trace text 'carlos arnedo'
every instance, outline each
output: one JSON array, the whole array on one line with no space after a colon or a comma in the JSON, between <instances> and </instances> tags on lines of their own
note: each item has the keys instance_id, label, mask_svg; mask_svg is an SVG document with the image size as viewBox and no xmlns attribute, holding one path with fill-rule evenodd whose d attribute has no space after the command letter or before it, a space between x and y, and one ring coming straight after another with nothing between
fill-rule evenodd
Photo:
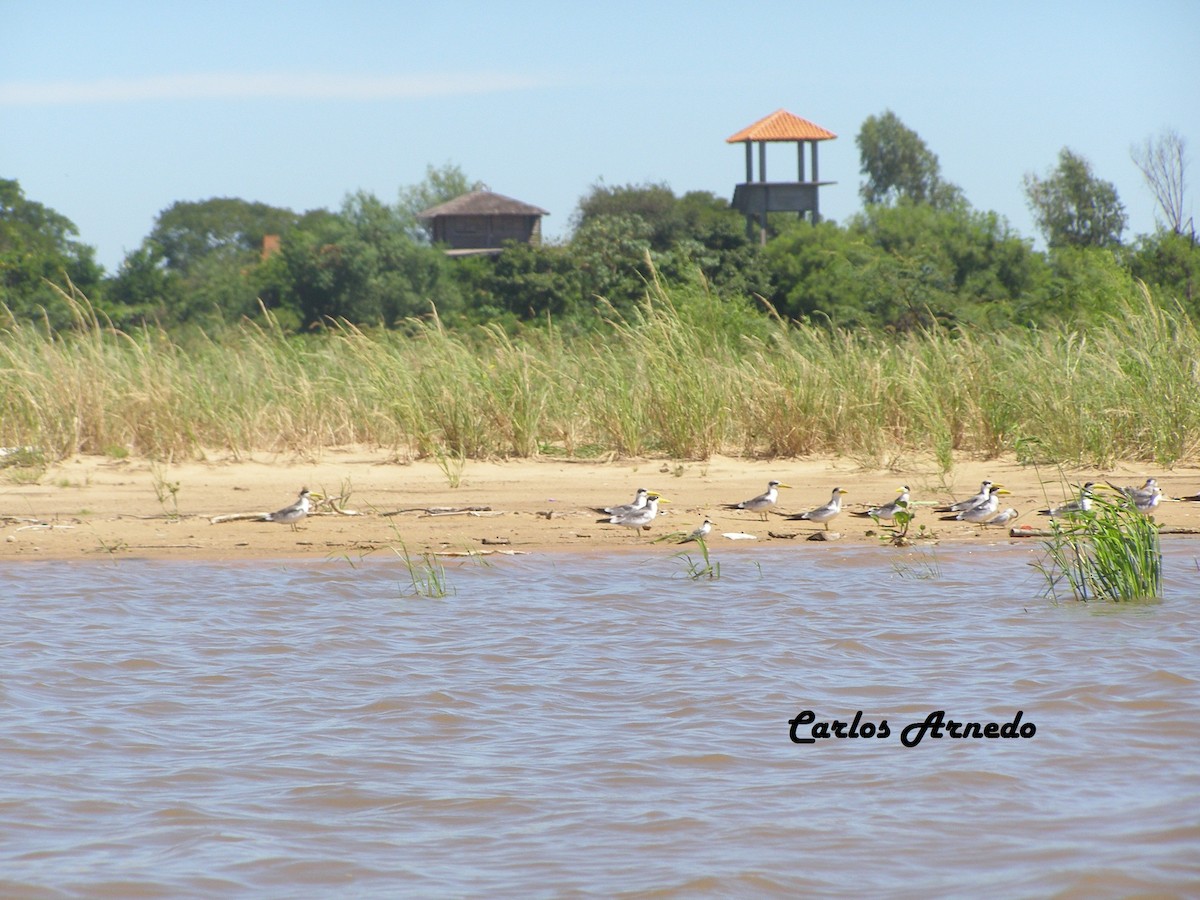
<instances>
[{"instance_id":1,"label":"text 'carlos arnedo'","mask_svg":"<svg viewBox=\"0 0 1200 900\"><path fill-rule=\"evenodd\" d=\"M899 732L900 743L906 747L915 747L927 736L934 739L1030 739L1036 734L1036 725L1032 722L1022 722L1023 711L1018 710L1010 721L1004 723L965 721L947 718L944 710L937 710L928 714L924 720L907 724ZM791 742L802 744L813 744L826 739L887 739L894 733L886 718L876 722L864 720L862 711L857 711L851 720L818 721L814 710L805 710L789 721Z\"/></svg>"}]
</instances>

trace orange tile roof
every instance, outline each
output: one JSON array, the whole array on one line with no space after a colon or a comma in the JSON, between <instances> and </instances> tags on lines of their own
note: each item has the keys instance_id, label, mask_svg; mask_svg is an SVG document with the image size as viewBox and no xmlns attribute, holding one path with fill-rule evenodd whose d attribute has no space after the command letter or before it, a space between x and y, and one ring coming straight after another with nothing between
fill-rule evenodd
<instances>
[{"instance_id":1,"label":"orange tile roof","mask_svg":"<svg viewBox=\"0 0 1200 900\"><path fill-rule=\"evenodd\" d=\"M755 141L815 141L833 139L838 135L783 109L780 109L726 139L728 143Z\"/></svg>"}]
</instances>

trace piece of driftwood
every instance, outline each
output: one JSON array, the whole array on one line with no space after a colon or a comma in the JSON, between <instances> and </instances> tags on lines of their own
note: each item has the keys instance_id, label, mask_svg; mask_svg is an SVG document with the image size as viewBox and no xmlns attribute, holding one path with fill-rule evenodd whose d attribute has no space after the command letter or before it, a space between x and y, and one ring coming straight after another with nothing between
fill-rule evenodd
<instances>
[{"instance_id":1,"label":"piece of driftwood","mask_svg":"<svg viewBox=\"0 0 1200 900\"><path fill-rule=\"evenodd\" d=\"M492 516L499 516L505 513L498 511L494 511L489 507L472 507L470 508L452 509L432 508L419 518L432 517L440 517L460 515L466 515L475 517Z\"/></svg>"},{"instance_id":2,"label":"piece of driftwood","mask_svg":"<svg viewBox=\"0 0 1200 900\"><path fill-rule=\"evenodd\" d=\"M1035 537L1053 537L1056 533L1049 529L1026 526L1016 526L1010 529L1010 537L1018 538ZM1158 530L1160 535L1195 535L1200 534L1200 529L1176 526L1161 526Z\"/></svg>"},{"instance_id":3,"label":"piece of driftwood","mask_svg":"<svg viewBox=\"0 0 1200 900\"><path fill-rule=\"evenodd\" d=\"M266 517L269 513L236 513L232 514L226 514L209 517L210 524L220 524L225 522L238 521L246 521L251 520L266 521Z\"/></svg>"},{"instance_id":4,"label":"piece of driftwood","mask_svg":"<svg viewBox=\"0 0 1200 900\"><path fill-rule=\"evenodd\" d=\"M451 550L431 551L432 555L444 557L468 557L492 555L527 555L527 551L513 550L500 550L490 549L488 550Z\"/></svg>"},{"instance_id":5,"label":"piece of driftwood","mask_svg":"<svg viewBox=\"0 0 1200 900\"><path fill-rule=\"evenodd\" d=\"M458 508L454 507L412 507L382 512L378 514L384 517L391 517L408 513L421 513L425 516L488 513L493 512L491 506L471 506Z\"/></svg>"}]
</instances>

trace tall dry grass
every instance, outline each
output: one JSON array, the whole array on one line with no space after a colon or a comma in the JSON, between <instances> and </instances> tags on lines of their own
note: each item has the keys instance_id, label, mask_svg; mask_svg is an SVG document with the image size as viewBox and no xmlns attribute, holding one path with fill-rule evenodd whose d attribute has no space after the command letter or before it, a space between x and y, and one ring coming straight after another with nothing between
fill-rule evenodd
<instances>
[{"instance_id":1,"label":"tall dry grass","mask_svg":"<svg viewBox=\"0 0 1200 900\"><path fill-rule=\"evenodd\" d=\"M41 325L11 321L0 333L0 446L34 446L51 456L130 453L159 459L268 450L314 455L331 446L370 444L410 456L445 454L460 458L614 453L702 459L716 452L762 456L838 453L883 465L915 452L948 463L954 451L991 456L1010 451L1052 461L1102 464L1121 457L1170 464L1200 451L1200 333L1182 310L1161 308L1146 292L1130 297L1121 314L1087 331L928 331L899 336L847 332L771 320L693 287L674 291L651 283L646 304L630 319L615 316L603 332L570 337L549 326L516 339L495 328L469 334L445 329L434 315L401 333L331 323L318 335L290 336L272 324L244 324L214 339L179 340L154 327L127 333L112 328L80 297L74 297L76 327L54 334Z\"/></svg>"}]
</instances>

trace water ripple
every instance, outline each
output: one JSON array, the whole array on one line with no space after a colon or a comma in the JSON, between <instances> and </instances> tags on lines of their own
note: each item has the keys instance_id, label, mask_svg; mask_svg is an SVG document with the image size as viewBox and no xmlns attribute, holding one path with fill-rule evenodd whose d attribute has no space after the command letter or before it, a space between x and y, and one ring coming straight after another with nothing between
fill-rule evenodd
<instances>
[{"instance_id":1,"label":"water ripple","mask_svg":"<svg viewBox=\"0 0 1200 900\"><path fill-rule=\"evenodd\" d=\"M229 565L126 561L114 564L45 563L1 567L0 896L353 896L438 895L687 897L972 893L982 896L1195 893L1200 799L1200 660L1190 552L1169 547L1167 599L1160 603L1121 607L1046 602L1026 549L999 547L968 551L891 552L891 548L756 548L723 553L720 580L694 583L672 558L563 556L446 565L452 594L440 599L413 597L395 562ZM1037 733L1028 739L924 738L905 748L900 733L941 710L945 721L1005 724L1019 712ZM831 730L888 723L888 737L830 737L809 745L791 743L788 722L807 709Z\"/></svg>"}]
</instances>

